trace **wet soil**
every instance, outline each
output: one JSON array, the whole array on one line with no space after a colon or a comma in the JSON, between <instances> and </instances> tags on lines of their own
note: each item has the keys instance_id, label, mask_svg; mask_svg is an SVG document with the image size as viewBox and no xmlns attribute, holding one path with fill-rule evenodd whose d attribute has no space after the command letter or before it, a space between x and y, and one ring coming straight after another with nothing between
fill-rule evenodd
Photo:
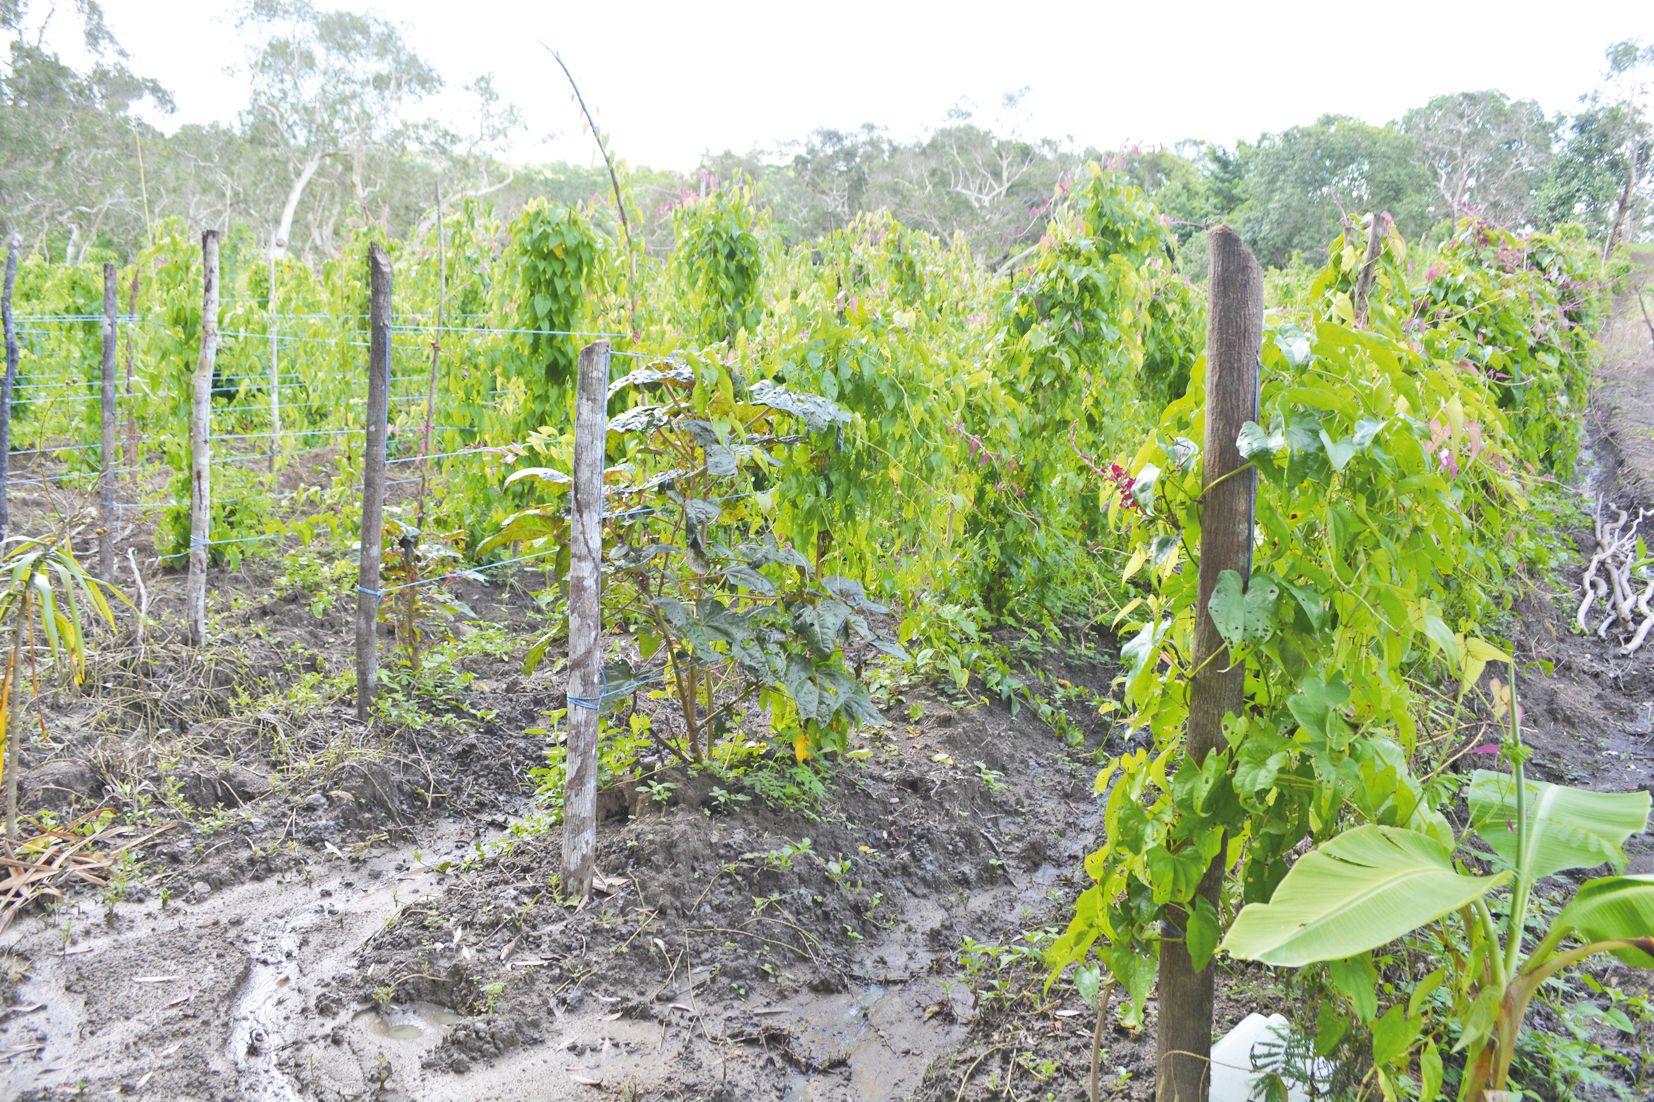
<instances>
[{"instance_id":1,"label":"wet soil","mask_svg":"<svg viewBox=\"0 0 1654 1102\"><path fill-rule=\"evenodd\" d=\"M128 634L99 653L96 694L57 694L47 704L52 742L27 746L23 806L71 816L102 805L164 831L107 890L82 889L16 919L0 940L0 1098L307 1099L733 1098L874 1099L915 1097L977 1021L1037 977L1036 946L1074 896L1096 809L1090 790L1099 749L1119 750L1096 706L1114 676L1103 651L1079 645L1046 668L1070 683L1067 740L1029 711L918 688L885 696L890 723L862 739L855 754L806 769L772 755L729 775L670 768L605 793L597 893L580 909L555 898L560 842L530 790L530 771L545 763L547 713L561 704L554 661L525 678L517 656L542 618L530 578L462 593L494 632L454 661L449 693L419 698L417 719L356 724L348 694L350 602L313 610L314 592L278 579L266 559L218 580L229 607L207 652L191 653L163 626L178 614L177 576L146 576L152 628L141 644Z\"/></svg>"}]
</instances>

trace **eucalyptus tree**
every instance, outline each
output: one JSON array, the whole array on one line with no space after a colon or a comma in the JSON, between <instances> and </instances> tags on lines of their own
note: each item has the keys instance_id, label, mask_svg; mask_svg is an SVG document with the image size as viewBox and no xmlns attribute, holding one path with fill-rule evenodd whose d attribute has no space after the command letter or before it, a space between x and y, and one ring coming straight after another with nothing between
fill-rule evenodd
<instances>
[{"instance_id":1,"label":"eucalyptus tree","mask_svg":"<svg viewBox=\"0 0 1654 1102\"><path fill-rule=\"evenodd\" d=\"M113 37L95 0L78 0L61 13L55 4L33 9L26 0L0 2L0 29L9 41L0 62L0 210L8 231L16 231L37 248L76 262L100 235L130 240L142 229L146 212L138 158L141 144L156 135L134 112L146 102L163 111L171 110L172 100L160 83L137 75L128 66L126 53ZM76 69L52 45L64 31L75 34L90 64Z\"/></svg>"},{"instance_id":2,"label":"eucalyptus tree","mask_svg":"<svg viewBox=\"0 0 1654 1102\"><path fill-rule=\"evenodd\" d=\"M361 209L386 181L382 167L418 145L430 124L410 119L414 110L443 86L441 74L406 43L397 25L377 16L355 12L320 10L307 0L250 0L240 15L239 28L259 43L249 56L250 102L243 116L243 128L248 138L281 154L286 163L286 187L279 207L270 211L270 245L273 256L286 256L301 203L320 176L337 192L322 210L336 218L347 204ZM332 242L325 217L312 227L311 243L324 248Z\"/></svg>"},{"instance_id":3,"label":"eucalyptus tree","mask_svg":"<svg viewBox=\"0 0 1654 1102\"><path fill-rule=\"evenodd\" d=\"M1478 215L1506 225L1521 226L1532 222L1536 194L1549 167L1554 126L1537 103L1531 100L1513 100L1495 89L1439 96L1403 115L1398 128L1411 140L1416 155L1437 191L1432 210L1438 219L1456 219L1468 215Z\"/></svg>"}]
</instances>

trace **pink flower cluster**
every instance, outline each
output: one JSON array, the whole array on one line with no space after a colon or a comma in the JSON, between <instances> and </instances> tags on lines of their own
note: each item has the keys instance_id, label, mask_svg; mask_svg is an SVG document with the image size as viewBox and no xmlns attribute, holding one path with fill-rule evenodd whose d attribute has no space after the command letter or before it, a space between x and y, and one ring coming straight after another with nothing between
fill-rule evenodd
<instances>
[{"instance_id":1,"label":"pink flower cluster","mask_svg":"<svg viewBox=\"0 0 1654 1102\"><path fill-rule=\"evenodd\" d=\"M1111 463L1108 470L1108 476L1117 488L1121 507L1128 511L1141 511L1141 504L1134 495L1135 478L1129 475L1122 467L1115 463Z\"/></svg>"}]
</instances>

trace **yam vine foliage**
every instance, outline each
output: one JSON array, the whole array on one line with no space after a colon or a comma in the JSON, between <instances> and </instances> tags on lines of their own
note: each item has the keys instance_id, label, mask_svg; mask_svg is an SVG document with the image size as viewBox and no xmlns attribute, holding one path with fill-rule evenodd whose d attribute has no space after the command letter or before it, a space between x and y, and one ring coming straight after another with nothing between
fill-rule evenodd
<instances>
[{"instance_id":1,"label":"yam vine foliage","mask_svg":"<svg viewBox=\"0 0 1654 1102\"><path fill-rule=\"evenodd\" d=\"M1200 331L1181 277L1171 270L1175 244L1141 190L1094 165L1057 211L1034 259L1016 276L1000 308L1000 370L1004 411L982 428L967 423L967 432L982 434L976 455L994 472L966 526L978 554L976 582L990 611L1004 612L1022 603L1039 603L1055 618L1070 614L1090 601L1118 565L1096 551L1109 540L1105 518L1112 488L1098 489L1095 473L1080 451L1114 456L1151 424L1160 405L1192 361Z\"/></svg>"},{"instance_id":2,"label":"yam vine foliage","mask_svg":"<svg viewBox=\"0 0 1654 1102\"><path fill-rule=\"evenodd\" d=\"M682 721L682 739L659 739L685 760L704 761L725 737L741 734L743 706L754 700L802 760L826 748L843 749L850 727L883 719L845 660L844 645L853 639L901 659L904 651L868 620L888 613L854 579L821 573L809 557L776 536L775 516L782 489L771 476L792 458L809 454L849 416L834 403L763 379L745 385L714 357L691 355L683 362L645 364L612 383L611 395L637 396L638 403L608 422L612 464L605 479L609 530L605 614L609 633L634 636L644 671L623 660L606 670L604 697L613 706L660 682ZM490 543L513 543L527 551L560 547L567 536L567 518L560 502L515 513ZM558 495L571 485L563 469L530 467L514 472L509 481L534 483ZM567 440L558 438L545 449L568 468ZM543 645L530 655L530 668L538 662Z\"/></svg>"},{"instance_id":3,"label":"yam vine foliage","mask_svg":"<svg viewBox=\"0 0 1654 1102\"><path fill-rule=\"evenodd\" d=\"M755 331L764 313L763 290L765 251L761 238L768 216L753 206L751 187L741 182L684 205L673 214L677 243L672 260L675 299L683 328L695 343L734 342L740 333Z\"/></svg>"},{"instance_id":4,"label":"yam vine foliage","mask_svg":"<svg viewBox=\"0 0 1654 1102\"><path fill-rule=\"evenodd\" d=\"M501 373L500 382L511 390L512 404L520 408L518 433L567 420L581 338L571 334L582 327L589 282L597 262L598 240L584 218L573 208L553 208L541 200L528 204L513 221L502 261L516 283L516 327L525 331L511 345L518 353L520 367Z\"/></svg>"},{"instance_id":5,"label":"yam vine foliage","mask_svg":"<svg viewBox=\"0 0 1654 1102\"><path fill-rule=\"evenodd\" d=\"M1212 599L1211 613L1234 659L1247 662L1246 708L1225 724L1226 746L1198 768L1179 766L1188 699L1199 549L1204 362L1196 363L1190 393L1170 404L1132 462L1134 494L1109 506L1134 548L1122 572L1140 591L1120 612L1130 723L1150 734L1150 746L1116 757L1097 777L1105 802L1104 842L1085 862L1093 881L1052 958L1058 969L1094 954L1129 996L1128 1018L1137 1019L1154 974L1161 912L1188 904L1207 863L1221 855L1231 876L1223 914L1201 905L1188 918L1188 947L1198 966L1208 965L1231 909L1270 898L1300 841L1332 837L1352 824L1411 831L1452 844L1443 809L1457 788L1440 770L1459 733L1436 703L1442 683L1467 693L1488 662L1509 657L1483 637L1509 597L1516 573L1542 555L1526 523L1531 475L1567 469L1577 444L1568 403L1506 405L1510 378L1554 369L1558 386L1582 386L1593 303L1572 293L1571 267L1503 258L1492 275L1506 290L1494 303L1478 303L1474 332L1484 370L1465 369L1466 315L1415 309L1443 280L1481 280L1475 253L1451 250L1455 272L1431 272L1422 291L1408 286L1401 238L1377 222L1387 239L1369 326L1356 326L1349 293L1365 249L1358 235L1334 242L1307 312L1272 316L1264 337L1259 421L1245 426L1238 448L1259 474L1251 584L1230 573ZM1343 961L1327 978L1369 1028L1380 1015L1371 965ZM1417 1043L1375 1051L1375 1085L1387 1098L1410 1095ZM1537 257L1553 257L1553 240L1521 242Z\"/></svg>"}]
</instances>

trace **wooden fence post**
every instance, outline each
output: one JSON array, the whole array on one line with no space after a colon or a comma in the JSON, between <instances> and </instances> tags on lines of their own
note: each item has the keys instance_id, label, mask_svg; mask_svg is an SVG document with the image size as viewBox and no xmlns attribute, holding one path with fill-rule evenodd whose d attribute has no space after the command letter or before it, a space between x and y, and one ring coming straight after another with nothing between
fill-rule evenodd
<instances>
[{"instance_id":1,"label":"wooden fence post","mask_svg":"<svg viewBox=\"0 0 1654 1102\"><path fill-rule=\"evenodd\" d=\"M211 493L210 488L210 412L218 337L218 232L207 229L202 235L203 291L200 352L193 380L191 428L191 518L186 601L191 646L200 647L206 640L206 577L209 559Z\"/></svg>"},{"instance_id":2,"label":"wooden fence post","mask_svg":"<svg viewBox=\"0 0 1654 1102\"><path fill-rule=\"evenodd\" d=\"M135 381L135 346L134 339L140 282L139 271L135 263L130 287L128 315L132 320L126 332L125 365L125 396L127 403L127 443L126 464L130 469L139 465L139 446L134 389Z\"/></svg>"},{"instance_id":3,"label":"wooden fence post","mask_svg":"<svg viewBox=\"0 0 1654 1102\"><path fill-rule=\"evenodd\" d=\"M1376 281L1378 265L1382 255L1389 219L1388 213L1376 212L1370 218L1367 242L1363 262L1358 272L1352 296L1354 317L1358 325L1365 326L1369 321L1371 295Z\"/></svg>"},{"instance_id":4,"label":"wooden fence post","mask_svg":"<svg viewBox=\"0 0 1654 1102\"><path fill-rule=\"evenodd\" d=\"M106 262L103 267L103 334L100 405L101 411L99 573L101 580L113 582L115 566L116 511L115 468L117 464L116 421L115 355L117 335L117 306L116 269L114 264Z\"/></svg>"},{"instance_id":5,"label":"wooden fence post","mask_svg":"<svg viewBox=\"0 0 1654 1102\"><path fill-rule=\"evenodd\" d=\"M611 346L605 340L584 347L579 358L576 406L570 541L568 726L563 833L562 896L584 899L589 894L595 865L599 710L602 698L602 670L600 577L607 392Z\"/></svg>"},{"instance_id":6,"label":"wooden fence post","mask_svg":"<svg viewBox=\"0 0 1654 1102\"><path fill-rule=\"evenodd\" d=\"M268 470L273 477L276 472L282 431L281 414L278 338L276 330L275 305L277 267L276 260L276 250L272 248L269 259L269 287L267 299L267 322L269 330L269 368L271 423L271 450L268 461Z\"/></svg>"},{"instance_id":7,"label":"wooden fence post","mask_svg":"<svg viewBox=\"0 0 1654 1102\"><path fill-rule=\"evenodd\" d=\"M1224 746L1223 717L1243 710L1245 664L1231 661L1208 607L1221 573L1231 569L1250 581L1255 477L1251 470L1228 477L1245 465L1235 442L1244 424L1257 418L1263 303L1262 273L1255 259L1232 230L1222 225L1209 232L1210 265L1203 479L1206 487L1199 554L1198 598L1185 760L1180 768L1198 769L1208 753ZM1184 939L1187 911L1175 905L1166 909L1158 970L1157 1102L1206 1102L1209 1096L1209 1054L1213 1038L1214 976L1211 968L1195 971ZM1201 881L1195 896L1217 909L1224 867L1222 847Z\"/></svg>"},{"instance_id":8,"label":"wooden fence post","mask_svg":"<svg viewBox=\"0 0 1654 1102\"><path fill-rule=\"evenodd\" d=\"M356 709L358 720L368 721L376 689L377 675L377 631L383 547L383 516L386 485L386 440L388 432L388 394L390 363L391 268L387 252L376 242L370 251L370 339L366 427L363 463L363 487L356 627L357 696Z\"/></svg>"},{"instance_id":9,"label":"wooden fence post","mask_svg":"<svg viewBox=\"0 0 1654 1102\"><path fill-rule=\"evenodd\" d=\"M4 376L0 378L0 541L9 536L9 482L10 424L13 394L19 362L19 352L13 314L13 295L18 261L19 241L14 234L8 241L3 287L0 291L0 313L3 317L5 356Z\"/></svg>"}]
</instances>

